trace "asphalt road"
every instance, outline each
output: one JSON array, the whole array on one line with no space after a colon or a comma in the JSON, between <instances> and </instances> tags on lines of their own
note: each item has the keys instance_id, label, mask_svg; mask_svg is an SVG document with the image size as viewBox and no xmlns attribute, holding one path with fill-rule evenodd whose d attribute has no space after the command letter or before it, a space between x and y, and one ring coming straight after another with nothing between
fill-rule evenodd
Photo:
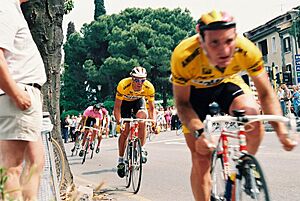
<instances>
[{"instance_id":1,"label":"asphalt road","mask_svg":"<svg viewBox=\"0 0 300 201\"><path fill-rule=\"evenodd\" d=\"M93 159L88 158L84 165L81 164L81 158L77 156L70 157L71 143L66 144L66 149L70 166L73 172L75 181L77 185L88 186L94 188L103 182L104 184L98 193L105 194L108 199L122 201L188 201L193 200L189 179L191 163L189 151L185 144L184 136L176 136L174 131L162 133L147 143L145 147L149 154L148 161L143 167L142 185L138 194L134 195L131 188L125 189L125 180L118 177L116 173L116 168L118 156L117 142L117 138L103 139L100 153L95 155ZM261 146L257 157L265 173L271 195L272 201L300 201L300 148L298 147L292 152L287 152L282 149L274 133L267 133Z\"/></svg>"}]
</instances>

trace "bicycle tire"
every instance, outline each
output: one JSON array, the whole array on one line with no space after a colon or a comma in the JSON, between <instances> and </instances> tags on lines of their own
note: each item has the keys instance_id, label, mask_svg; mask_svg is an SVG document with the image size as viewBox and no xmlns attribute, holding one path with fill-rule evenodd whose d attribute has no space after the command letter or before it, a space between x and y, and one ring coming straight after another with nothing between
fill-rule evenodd
<instances>
[{"instance_id":1,"label":"bicycle tire","mask_svg":"<svg viewBox=\"0 0 300 201\"><path fill-rule=\"evenodd\" d=\"M254 201L252 200L261 201L270 201L270 198L268 190L266 181L261 167L259 163L255 157L249 154L245 154L240 158L241 162L237 167L238 171L238 172L235 183L236 187L235 188L235 195L236 201Z\"/></svg>"},{"instance_id":2,"label":"bicycle tire","mask_svg":"<svg viewBox=\"0 0 300 201\"><path fill-rule=\"evenodd\" d=\"M224 198L228 196L225 195L226 190L226 186L228 178L228 175L225 175L224 168L224 164L222 154L218 154L217 151L218 150L214 150L211 161L211 169L210 171L212 184L211 189L211 201L224 200L226 199Z\"/></svg>"},{"instance_id":3,"label":"bicycle tire","mask_svg":"<svg viewBox=\"0 0 300 201\"><path fill-rule=\"evenodd\" d=\"M86 139L86 141L84 153L82 161L82 163L83 165L86 159L86 157L89 147L89 139Z\"/></svg>"},{"instance_id":4,"label":"bicycle tire","mask_svg":"<svg viewBox=\"0 0 300 201\"><path fill-rule=\"evenodd\" d=\"M132 183L134 194L136 194L139 190L141 185L142 171L142 152L141 143L139 138L137 138L133 141L132 164Z\"/></svg>"},{"instance_id":5,"label":"bicycle tire","mask_svg":"<svg viewBox=\"0 0 300 201\"><path fill-rule=\"evenodd\" d=\"M65 164L64 155L62 150L58 142L52 138L51 140L52 144L52 149L53 149L55 165L57 177L59 185L59 188L60 190L64 182L65 170Z\"/></svg>"},{"instance_id":6,"label":"bicycle tire","mask_svg":"<svg viewBox=\"0 0 300 201\"><path fill-rule=\"evenodd\" d=\"M132 150L132 146L130 141L129 140L126 147L125 158L125 174L126 188L129 188L131 183L132 169L132 160L131 156Z\"/></svg>"}]
</instances>

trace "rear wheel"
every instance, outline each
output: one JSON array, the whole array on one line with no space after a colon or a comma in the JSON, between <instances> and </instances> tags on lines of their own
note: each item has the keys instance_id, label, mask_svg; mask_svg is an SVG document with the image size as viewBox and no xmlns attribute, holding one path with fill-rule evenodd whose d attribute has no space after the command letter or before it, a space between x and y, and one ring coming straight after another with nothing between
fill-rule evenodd
<instances>
[{"instance_id":1,"label":"rear wheel","mask_svg":"<svg viewBox=\"0 0 300 201\"><path fill-rule=\"evenodd\" d=\"M139 191L141 183L142 171L142 152L140 139L136 138L134 141L133 146L132 167L132 181L133 189L135 194Z\"/></svg>"},{"instance_id":2,"label":"rear wheel","mask_svg":"<svg viewBox=\"0 0 300 201\"><path fill-rule=\"evenodd\" d=\"M125 166L125 172L126 184L126 188L129 188L130 187L132 172L132 144L130 141L127 145L125 153L125 162L124 160Z\"/></svg>"},{"instance_id":3,"label":"rear wheel","mask_svg":"<svg viewBox=\"0 0 300 201\"><path fill-rule=\"evenodd\" d=\"M222 154L218 154L216 150L215 150L212 155L211 168L211 178L212 182L211 197L211 201L215 201L224 200L226 196L228 201L231 193L230 191L228 195L225 195L226 189L226 185L228 176L226 175L225 174L224 170L224 166Z\"/></svg>"},{"instance_id":4,"label":"rear wheel","mask_svg":"<svg viewBox=\"0 0 300 201\"><path fill-rule=\"evenodd\" d=\"M270 199L268 190L266 182L264 177L263 172L258 162L254 156L247 154L241 157L242 162L241 163L238 167L239 173L236 178L236 190L235 194L236 196L236 200L245 201L269 201Z\"/></svg>"}]
</instances>

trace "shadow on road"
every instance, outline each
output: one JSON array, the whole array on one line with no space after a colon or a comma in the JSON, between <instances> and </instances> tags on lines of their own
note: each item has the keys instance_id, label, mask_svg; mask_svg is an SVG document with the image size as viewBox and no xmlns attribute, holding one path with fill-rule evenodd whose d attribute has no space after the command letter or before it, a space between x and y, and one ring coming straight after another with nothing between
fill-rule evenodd
<instances>
[{"instance_id":1,"label":"shadow on road","mask_svg":"<svg viewBox=\"0 0 300 201\"><path fill-rule=\"evenodd\" d=\"M83 171L82 175L91 175L95 174L96 175L109 172L116 172L116 168L113 168L109 169L103 169L98 171L84 172Z\"/></svg>"}]
</instances>

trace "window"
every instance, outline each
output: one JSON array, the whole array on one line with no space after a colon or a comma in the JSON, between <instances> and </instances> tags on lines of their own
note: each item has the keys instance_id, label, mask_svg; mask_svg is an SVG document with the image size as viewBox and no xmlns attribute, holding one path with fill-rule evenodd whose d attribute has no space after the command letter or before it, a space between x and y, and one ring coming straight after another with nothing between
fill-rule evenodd
<instances>
[{"instance_id":1,"label":"window","mask_svg":"<svg viewBox=\"0 0 300 201\"><path fill-rule=\"evenodd\" d=\"M288 52L291 51L291 46L290 37L287 37L283 39L284 51L284 52Z\"/></svg>"},{"instance_id":2,"label":"window","mask_svg":"<svg viewBox=\"0 0 300 201\"><path fill-rule=\"evenodd\" d=\"M275 53L276 51L276 44L275 37L272 37L272 44L271 42L272 46L272 53Z\"/></svg>"},{"instance_id":3,"label":"window","mask_svg":"<svg viewBox=\"0 0 300 201\"><path fill-rule=\"evenodd\" d=\"M287 64L286 67L286 71L291 72L291 69L292 65L291 64Z\"/></svg>"},{"instance_id":4,"label":"window","mask_svg":"<svg viewBox=\"0 0 300 201\"><path fill-rule=\"evenodd\" d=\"M261 51L264 57L265 56L268 54L268 50L267 41L265 38L265 40L258 42L258 46Z\"/></svg>"}]
</instances>

